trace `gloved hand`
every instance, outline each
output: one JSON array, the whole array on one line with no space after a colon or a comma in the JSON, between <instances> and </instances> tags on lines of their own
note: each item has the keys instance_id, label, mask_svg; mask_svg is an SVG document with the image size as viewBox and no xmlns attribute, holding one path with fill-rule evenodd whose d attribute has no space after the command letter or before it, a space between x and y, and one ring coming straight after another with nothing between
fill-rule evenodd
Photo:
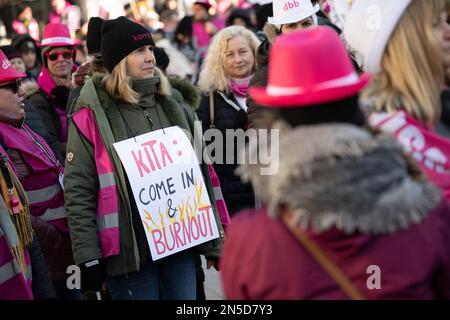
<instances>
[{"instance_id":1,"label":"gloved hand","mask_svg":"<svg viewBox=\"0 0 450 320\"><path fill-rule=\"evenodd\" d=\"M57 86L51 91L52 99L54 103L58 108L62 110L66 110L66 108L68 100L70 93L70 89L65 86L59 85L61 86Z\"/></svg>"},{"instance_id":2,"label":"gloved hand","mask_svg":"<svg viewBox=\"0 0 450 320\"><path fill-rule=\"evenodd\" d=\"M106 269L106 265L103 259L99 259L83 263L79 265L81 274L81 292L83 293L89 291L100 291L104 282L105 282L107 274Z\"/></svg>"}]
</instances>

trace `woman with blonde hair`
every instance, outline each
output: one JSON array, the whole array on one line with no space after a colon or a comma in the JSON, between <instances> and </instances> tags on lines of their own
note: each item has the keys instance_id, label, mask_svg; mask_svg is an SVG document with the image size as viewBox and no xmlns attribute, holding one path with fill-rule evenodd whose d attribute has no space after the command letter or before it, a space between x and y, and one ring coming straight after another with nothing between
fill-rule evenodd
<instances>
[{"instance_id":1,"label":"woman with blonde hair","mask_svg":"<svg viewBox=\"0 0 450 320\"><path fill-rule=\"evenodd\" d=\"M371 125L394 135L404 148L419 164L430 180L442 189L449 200L450 198L450 141L435 133L435 128L441 116L441 93L444 87L445 76L444 65L445 57L450 54L450 27L447 21L449 4L448 0L400 0L396 1L378 0L369 0L354 2L349 14L344 32L349 45L364 55L364 68L373 75L373 79L363 94L363 103L371 114L369 120Z\"/></svg>"},{"instance_id":2,"label":"woman with blonde hair","mask_svg":"<svg viewBox=\"0 0 450 320\"><path fill-rule=\"evenodd\" d=\"M233 138L228 141L225 133L227 129L238 130L246 130L248 124L246 100L248 86L256 68L256 51L260 42L250 30L237 26L230 26L217 33L210 46L200 75L199 84L200 90L205 94L197 111L197 115L202 122L203 132L210 128L217 128L221 132L223 139L223 150L215 150L215 157L219 160L214 163L214 168L219 178L222 188L223 194L230 216L243 208L254 206L254 195L250 184L242 184L239 178L234 173L237 163L237 154ZM227 153L233 152L232 163L227 159Z\"/></svg>"},{"instance_id":3,"label":"woman with blonde hair","mask_svg":"<svg viewBox=\"0 0 450 320\"><path fill-rule=\"evenodd\" d=\"M153 131L173 126L177 126L193 135L195 115L191 108L186 106L182 95L170 86L168 81L157 67L153 52L154 44L151 34L142 26L124 17L103 22L101 48L104 64L109 73L106 77L96 76L86 82L80 93L69 128L68 155L66 159L65 184L66 207L72 238L74 259L81 269L81 291L99 291L105 281L112 299L196 299L196 282L195 259L197 250L206 256L209 263L219 257L223 236L222 228L215 206L207 164L200 165L216 219L217 227L222 237L185 250L156 261L152 261L146 236L128 178L112 144Z\"/></svg>"}]
</instances>

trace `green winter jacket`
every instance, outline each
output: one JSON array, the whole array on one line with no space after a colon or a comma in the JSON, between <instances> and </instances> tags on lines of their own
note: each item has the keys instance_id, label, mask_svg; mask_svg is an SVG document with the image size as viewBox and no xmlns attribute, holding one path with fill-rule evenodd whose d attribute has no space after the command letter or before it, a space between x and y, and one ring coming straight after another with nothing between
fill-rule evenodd
<instances>
[{"instance_id":1,"label":"green winter jacket","mask_svg":"<svg viewBox=\"0 0 450 320\"><path fill-rule=\"evenodd\" d=\"M136 128L136 123L141 122L143 116L139 111L134 112L128 108L134 107L113 100L105 90L100 77L94 77L85 83L75 106L74 114L82 108L88 107L93 111L99 131L107 151L114 166L119 194L119 216L120 254L116 256L111 256L106 259L108 274L112 276L138 271L141 264L145 262L150 256L142 226L140 225L139 216L134 206L132 191L127 184L125 173L121 163L112 145L114 142L126 139L129 135L130 126L125 124L124 119L129 123L133 114L140 118L133 122L133 130L151 132L149 128ZM78 130L70 116L69 127L68 154L71 154L70 161L66 158L65 176L64 180L65 190L65 206L69 219L74 257L77 264L101 258L103 257L97 232L96 214L99 185L95 162L93 146ZM191 107L186 106L183 96L176 90L172 88L171 96L155 96L156 105L161 108L166 115L162 117L168 120L171 126L176 125L190 133L194 137L194 122L197 118ZM201 254L213 258L218 258L222 249L224 233L214 200L212 202L220 238L207 242L196 247ZM207 164L202 163L201 168L210 199L214 199Z\"/></svg>"}]
</instances>

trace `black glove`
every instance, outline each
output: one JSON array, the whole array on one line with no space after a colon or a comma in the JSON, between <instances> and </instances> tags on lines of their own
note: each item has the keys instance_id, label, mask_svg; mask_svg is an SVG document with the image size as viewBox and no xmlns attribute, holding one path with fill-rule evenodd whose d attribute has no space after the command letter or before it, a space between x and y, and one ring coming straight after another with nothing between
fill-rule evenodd
<instances>
[{"instance_id":1,"label":"black glove","mask_svg":"<svg viewBox=\"0 0 450 320\"><path fill-rule=\"evenodd\" d=\"M66 110L67 103L69 98L70 92L69 88L65 86L59 85L61 86L57 86L51 91L52 99L54 103L58 108L62 110Z\"/></svg>"},{"instance_id":2,"label":"black glove","mask_svg":"<svg viewBox=\"0 0 450 320\"><path fill-rule=\"evenodd\" d=\"M81 274L81 292L83 293L89 291L100 291L104 282L105 282L107 274L106 269L106 263L101 259L91 261L89 262L83 263L79 265Z\"/></svg>"}]
</instances>

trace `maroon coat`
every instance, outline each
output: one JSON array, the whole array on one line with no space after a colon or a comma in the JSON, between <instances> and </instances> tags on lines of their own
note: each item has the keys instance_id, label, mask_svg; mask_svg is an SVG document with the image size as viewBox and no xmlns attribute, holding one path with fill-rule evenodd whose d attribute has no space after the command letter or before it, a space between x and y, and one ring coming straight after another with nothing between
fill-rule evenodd
<instances>
[{"instance_id":1,"label":"maroon coat","mask_svg":"<svg viewBox=\"0 0 450 320\"><path fill-rule=\"evenodd\" d=\"M438 206L428 214L422 222L397 233L373 236L356 233L347 235L335 228L319 234L314 234L309 230L308 235L326 251L352 281L355 286L369 299L450 299L450 216L449 205L443 199ZM226 298L234 299L348 299L346 295L281 222L268 216L265 209L257 211L246 211L236 217L230 226L221 261L222 277ZM366 283L371 274L367 273L367 268L371 265L378 265L381 270L381 289L368 290Z\"/></svg>"}]
</instances>

